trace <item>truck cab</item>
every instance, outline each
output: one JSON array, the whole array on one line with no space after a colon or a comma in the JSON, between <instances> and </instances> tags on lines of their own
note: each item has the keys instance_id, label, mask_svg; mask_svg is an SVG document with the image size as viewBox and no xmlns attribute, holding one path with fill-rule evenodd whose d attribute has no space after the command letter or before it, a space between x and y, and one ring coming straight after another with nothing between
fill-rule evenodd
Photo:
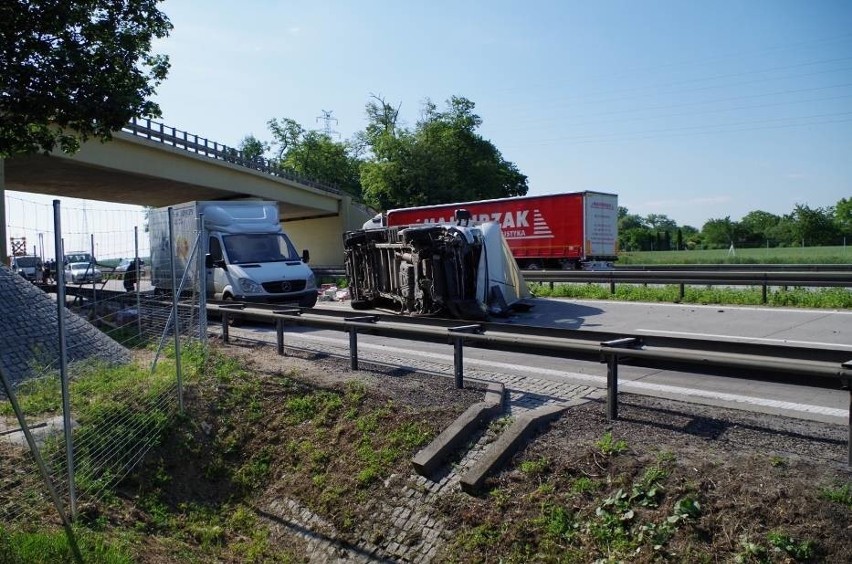
<instances>
[{"instance_id":1,"label":"truck cab","mask_svg":"<svg viewBox=\"0 0 852 564\"><path fill-rule=\"evenodd\" d=\"M277 302L297 301L301 307L313 307L318 299L315 276L306 263L310 259L306 250L300 257L291 241L283 232L271 233L229 233L214 231L209 234L208 245L207 274L208 295L217 299L235 299L240 301Z\"/></svg>"}]
</instances>

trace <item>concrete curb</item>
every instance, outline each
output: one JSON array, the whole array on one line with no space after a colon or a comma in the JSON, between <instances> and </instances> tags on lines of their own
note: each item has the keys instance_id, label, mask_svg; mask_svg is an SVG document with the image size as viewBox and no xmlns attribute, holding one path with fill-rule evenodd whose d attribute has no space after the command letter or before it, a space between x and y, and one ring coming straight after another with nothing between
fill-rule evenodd
<instances>
[{"instance_id":1,"label":"concrete curb","mask_svg":"<svg viewBox=\"0 0 852 564\"><path fill-rule=\"evenodd\" d=\"M415 471L422 476L428 477L436 471L451 453L455 451L467 441L474 430L485 421L492 418L501 412L503 407L504 387L502 383L489 383L486 392L484 401L472 405L428 445L416 454L412 461Z\"/></svg>"},{"instance_id":2,"label":"concrete curb","mask_svg":"<svg viewBox=\"0 0 852 564\"><path fill-rule=\"evenodd\" d=\"M491 444L486 452L460 479L460 486L465 493L473 494L478 492L490 472L510 458L534 433L553 420L557 419L570 407L586 403L588 399L578 399L536 409L518 416L511 426L502 433L498 440Z\"/></svg>"}]
</instances>

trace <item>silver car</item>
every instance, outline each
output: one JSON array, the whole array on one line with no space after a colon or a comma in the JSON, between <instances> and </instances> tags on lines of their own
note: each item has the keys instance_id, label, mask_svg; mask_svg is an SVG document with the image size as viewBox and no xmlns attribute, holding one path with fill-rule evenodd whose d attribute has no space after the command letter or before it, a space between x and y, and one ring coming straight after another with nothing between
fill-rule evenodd
<instances>
[{"instance_id":1,"label":"silver car","mask_svg":"<svg viewBox=\"0 0 852 564\"><path fill-rule=\"evenodd\" d=\"M103 279L102 272L92 264L87 262L74 262L65 266L64 274L66 283L92 283L90 282L100 283Z\"/></svg>"}]
</instances>

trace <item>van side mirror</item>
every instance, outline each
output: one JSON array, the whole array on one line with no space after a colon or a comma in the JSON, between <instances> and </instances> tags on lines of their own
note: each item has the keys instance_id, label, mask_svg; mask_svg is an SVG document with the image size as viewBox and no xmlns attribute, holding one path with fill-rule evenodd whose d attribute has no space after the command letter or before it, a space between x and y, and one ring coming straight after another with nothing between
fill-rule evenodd
<instances>
[{"instance_id":1,"label":"van side mirror","mask_svg":"<svg viewBox=\"0 0 852 564\"><path fill-rule=\"evenodd\" d=\"M310 255L308 250L304 249L302 253L302 261L305 263L309 263L310 259Z\"/></svg>"},{"instance_id":2,"label":"van side mirror","mask_svg":"<svg viewBox=\"0 0 852 564\"><path fill-rule=\"evenodd\" d=\"M226 268L226 265L224 259L214 260L212 254L205 254L205 268Z\"/></svg>"}]
</instances>

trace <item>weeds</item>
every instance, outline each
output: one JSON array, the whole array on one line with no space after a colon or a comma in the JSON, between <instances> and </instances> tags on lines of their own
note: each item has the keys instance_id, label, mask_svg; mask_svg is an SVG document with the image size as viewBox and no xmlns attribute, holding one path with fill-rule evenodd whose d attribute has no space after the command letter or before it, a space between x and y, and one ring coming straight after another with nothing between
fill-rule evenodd
<instances>
[{"instance_id":1,"label":"weeds","mask_svg":"<svg viewBox=\"0 0 852 564\"><path fill-rule=\"evenodd\" d=\"M627 450L627 444L625 440L614 440L611 432L607 431L597 443L597 447L602 454L609 456L622 453Z\"/></svg>"},{"instance_id":2,"label":"weeds","mask_svg":"<svg viewBox=\"0 0 852 564\"><path fill-rule=\"evenodd\" d=\"M821 490L820 495L823 499L844 505L847 507L852 508L852 483L846 483L838 487L826 487Z\"/></svg>"}]
</instances>

